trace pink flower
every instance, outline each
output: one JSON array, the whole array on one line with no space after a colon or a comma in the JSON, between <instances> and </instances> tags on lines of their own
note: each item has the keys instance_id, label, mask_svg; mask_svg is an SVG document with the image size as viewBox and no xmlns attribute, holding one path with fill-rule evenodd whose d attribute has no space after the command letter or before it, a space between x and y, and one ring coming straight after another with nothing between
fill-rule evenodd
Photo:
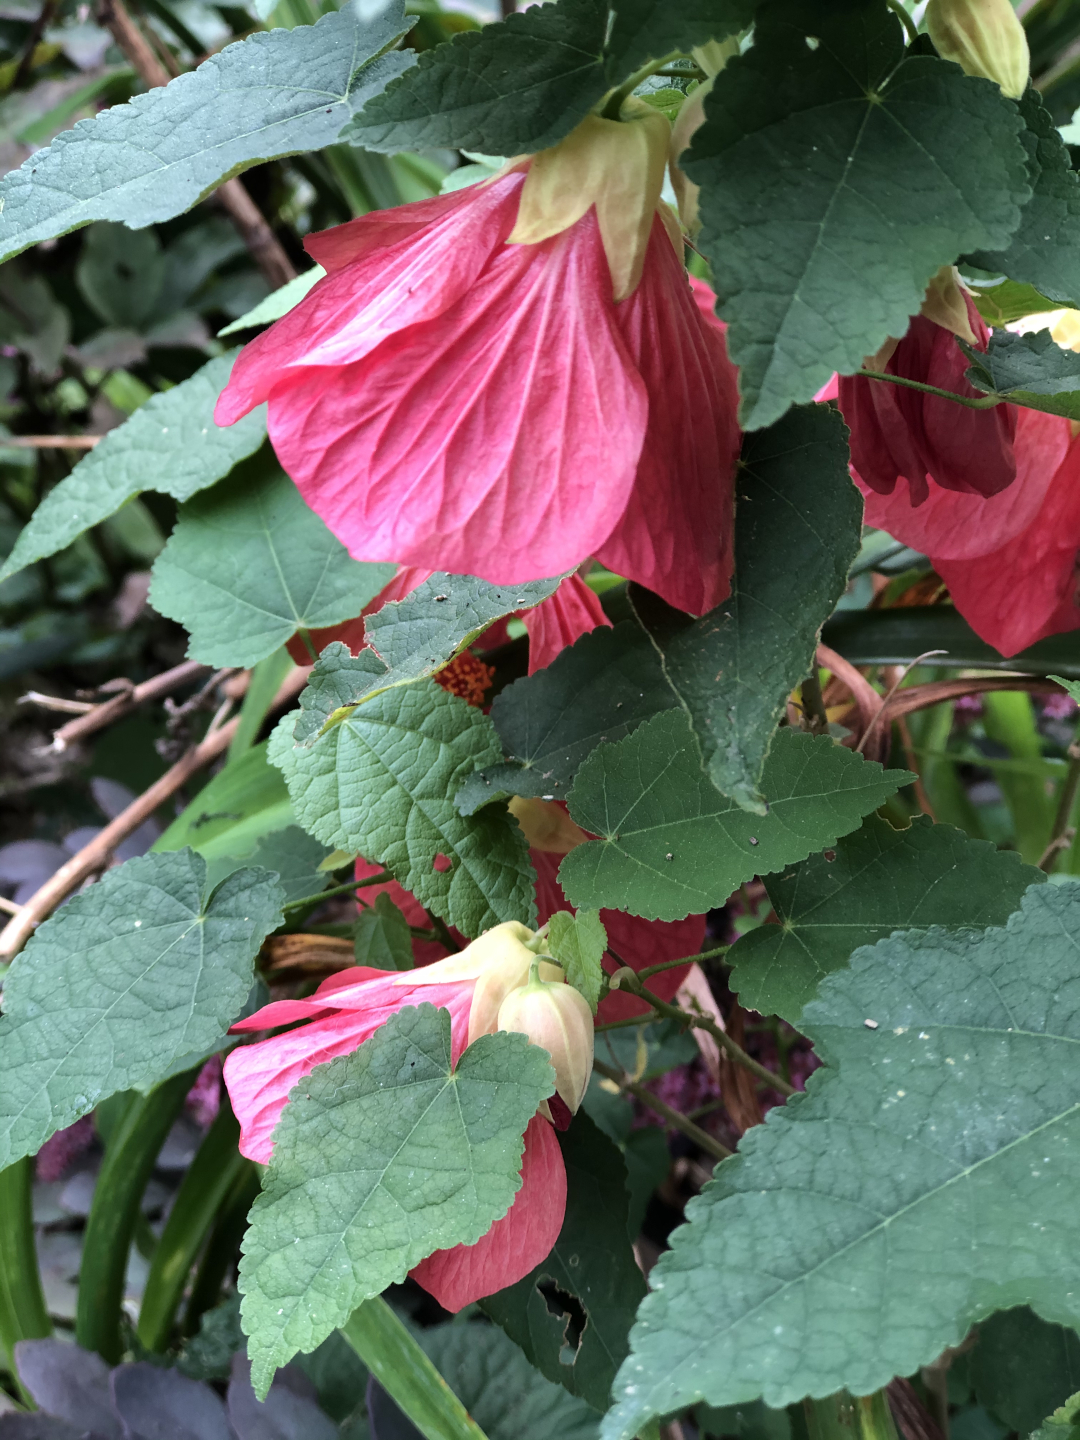
<instances>
[{"instance_id":1,"label":"pink flower","mask_svg":"<svg viewBox=\"0 0 1080 1440\"><path fill-rule=\"evenodd\" d=\"M1016 478L1016 462L1013 445L1017 421L1016 407L1005 404L979 411L917 390L856 375L839 377L839 404L851 431L852 464L868 488L885 496L893 492L898 480L906 480L912 504L921 505L931 494L931 482L944 489L985 497L999 494ZM973 398L979 394L964 377L970 362L955 340L958 333L984 350L990 334L971 299L951 279L946 304L965 307L950 317L932 283L923 313L913 317L906 336L869 360L866 368L899 375ZM948 327L931 316L951 320Z\"/></svg>"},{"instance_id":2,"label":"pink flower","mask_svg":"<svg viewBox=\"0 0 1080 1440\"><path fill-rule=\"evenodd\" d=\"M590 555L692 614L711 609L729 593L734 469L739 449L735 377L720 329L701 314L658 205L668 130L662 116L632 110L626 123L590 117L566 141L480 186L361 218L307 241L309 251L329 272L299 305L242 351L216 410L217 423L229 424L266 399L273 447L306 499L355 557L474 574L495 583L516 583L574 569Z\"/></svg>"},{"instance_id":3,"label":"pink flower","mask_svg":"<svg viewBox=\"0 0 1080 1440\"><path fill-rule=\"evenodd\" d=\"M398 973L354 966L325 980L310 999L274 1001L232 1028L239 1033L264 1030L303 1020L307 1024L233 1051L225 1062L224 1077L241 1130L240 1153L265 1164L271 1159L274 1129L293 1087L319 1064L356 1050L402 1007L427 1002L450 1012L453 1064L471 1041L495 1030L500 1006L507 995L527 984L536 955L522 943L533 933L513 922L493 928L464 950L418 970ZM526 1129L520 1188L509 1211L473 1246L459 1246L429 1256L413 1274L448 1309L455 1309L520 1279L545 1258L558 1238L565 1210L566 1180L560 1148L548 1120L537 1114ZM559 970L542 963L539 969L546 980L562 980ZM570 1115L564 1102L560 1114Z\"/></svg>"}]
</instances>

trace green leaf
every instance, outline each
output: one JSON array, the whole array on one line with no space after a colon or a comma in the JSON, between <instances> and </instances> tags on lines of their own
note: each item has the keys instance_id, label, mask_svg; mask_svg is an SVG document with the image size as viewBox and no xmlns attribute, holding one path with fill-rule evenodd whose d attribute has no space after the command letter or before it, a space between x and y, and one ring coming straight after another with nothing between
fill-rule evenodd
<instances>
[{"instance_id":1,"label":"green leaf","mask_svg":"<svg viewBox=\"0 0 1080 1440\"><path fill-rule=\"evenodd\" d=\"M489 1440L589 1440L597 1440L600 1418L587 1404L558 1388L536 1371L512 1341L495 1326L476 1322L463 1324L451 1322L421 1330L420 1343Z\"/></svg>"},{"instance_id":2,"label":"green leaf","mask_svg":"<svg viewBox=\"0 0 1080 1440\"><path fill-rule=\"evenodd\" d=\"M0 1169L37 1150L50 1135L74 1122L108 1096L127 1089L145 1090L189 1067L222 1043L229 1025L241 1010L253 980L253 961L266 935L281 923L281 892L274 876L250 868L233 875L208 899L204 899L205 862L190 851L136 858L106 873L99 883L75 897L37 930L5 976L0 1034Z\"/></svg>"},{"instance_id":3,"label":"green leaf","mask_svg":"<svg viewBox=\"0 0 1080 1440\"><path fill-rule=\"evenodd\" d=\"M282 888L285 904L320 893L329 882L330 875L319 868L327 853L327 848L295 824L260 837L248 860L250 865L275 873ZM211 863L209 867L209 884L217 883L238 866L231 857Z\"/></svg>"},{"instance_id":4,"label":"green leaf","mask_svg":"<svg viewBox=\"0 0 1080 1440\"><path fill-rule=\"evenodd\" d=\"M555 592L563 576L526 583L513 588L496 586L477 578L437 572L400 601L389 602L365 621L365 639L377 654L364 650L356 657L339 641L323 650L300 699L301 709L295 737L299 744L310 742L341 709L367 701L389 689L433 675L498 620L521 609L531 609Z\"/></svg>"},{"instance_id":5,"label":"green leaf","mask_svg":"<svg viewBox=\"0 0 1080 1440\"><path fill-rule=\"evenodd\" d=\"M1080 704L1080 682L1072 681L1056 675L1052 675L1048 677L1057 682L1064 689L1071 699Z\"/></svg>"},{"instance_id":6,"label":"green leaf","mask_svg":"<svg viewBox=\"0 0 1080 1440\"><path fill-rule=\"evenodd\" d=\"M491 155L513 155L553 146L574 128L605 94L650 60L731 34L749 24L754 0L625 0L610 7L605 0L558 0L555 5L535 6L479 31L466 31L420 56L418 67L369 101L341 138L370 150L389 151L447 145Z\"/></svg>"},{"instance_id":7,"label":"green leaf","mask_svg":"<svg viewBox=\"0 0 1080 1440\"><path fill-rule=\"evenodd\" d=\"M979 1328L976 1343L969 1362L969 1378L977 1399L1010 1429L1025 1437L1038 1429L1042 1419L1080 1389L1080 1338L1074 1329L1046 1323L1025 1306L991 1315Z\"/></svg>"},{"instance_id":8,"label":"green leaf","mask_svg":"<svg viewBox=\"0 0 1080 1440\"><path fill-rule=\"evenodd\" d=\"M293 825L295 818L284 781L279 770L267 761L267 742L262 742L231 762L208 782L154 844L154 851L173 851L189 846L211 863L225 857L245 857L251 854L261 837Z\"/></svg>"},{"instance_id":9,"label":"green leaf","mask_svg":"<svg viewBox=\"0 0 1080 1440\"><path fill-rule=\"evenodd\" d=\"M326 273L322 266L317 265L298 275L260 301L256 306L216 333L220 339L244 330L269 324L281 318L297 305Z\"/></svg>"},{"instance_id":10,"label":"green leaf","mask_svg":"<svg viewBox=\"0 0 1080 1440\"><path fill-rule=\"evenodd\" d=\"M579 765L599 743L622 739L642 721L679 704L664 678L658 655L638 625L626 620L612 628L598 628L580 637L574 645L563 650L549 666L508 686L495 697L490 716L509 759L468 778L456 800L463 813L470 813L504 794L556 798L567 795Z\"/></svg>"},{"instance_id":11,"label":"green leaf","mask_svg":"<svg viewBox=\"0 0 1080 1440\"><path fill-rule=\"evenodd\" d=\"M944 650L921 663L938 668L973 668L1042 674L1071 675L1080 679L1080 636L1075 631L1048 637L1015 656L1003 658L997 650L976 636L962 616L949 606L932 606L840 611L823 628L823 641L855 665L909 664L929 650Z\"/></svg>"},{"instance_id":12,"label":"green leaf","mask_svg":"<svg viewBox=\"0 0 1080 1440\"><path fill-rule=\"evenodd\" d=\"M1060 309L1060 303L1044 296L1032 286L1009 280L1003 280L995 284L989 285L974 281L965 275L965 282L969 287L978 310L990 327L1003 328L1012 321L1037 313Z\"/></svg>"},{"instance_id":13,"label":"green leaf","mask_svg":"<svg viewBox=\"0 0 1080 1440\"><path fill-rule=\"evenodd\" d=\"M403 1280L410 1269L436 1250L475 1243L508 1210L519 1187L523 1132L542 1100L553 1092L553 1073L546 1053L530 1045L524 1036L502 1032L480 1038L452 1065L449 1013L425 1004L400 1010L355 1052L318 1067L293 1090L274 1134L274 1150L244 1243L239 1276L254 1388L265 1395L275 1370L300 1350L311 1351L361 1303Z\"/></svg>"},{"instance_id":14,"label":"green leaf","mask_svg":"<svg viewBox=\"0 0 1080 1440\"><path fill-rule=\"evenodd\" d=\"M143 490L155 490L183 501L227 475L234 465L261 447L266 433L265 408L261 406L229 428L218 428L212 420L215 403L230 374L236 350L212 360L185 381L145 402L125 423L108 432L87 456L41 500L0 571L0 582L29 564L63 550L88 528L105 520Z\"/></svg>"},{"instance_id":15,"label":"green leaf","mask_svg":"<svg viewBox=\"0 0 1080 1440\"><path fill-rule=\"evenodd\" d=\"M150 601L160 613L186 626L190 632L189 655L210 665L249 667L274 652L299 630L326 627L356 616L394 575L394 565L357 562L308 505L268 449L242 465L227 480L182 507L175 530L153 568Z\"/></svg>"},{"instance_id":16,"label":"green leaf","mask_svg":"<svg viewBox=\"0 0 1080 1440\"><path fill-rule=\"evenodd\" d=\"M992 333L987 352L978 351L958 340L973 363L966 375L977 388L1023 406L1080 420L1080 355L1059 346L1048 331L1036 331L1021 335L998 329Z\"/></svg>"},{"instance_id":17,"label":"green leaf","mask_svg":"<svg viewBox=\"0 0 1080 1440\"><path fill-rule=\"evenodd\" d=\"M655 1269L616 1388L621 1400L604 1427L605 1440L628 1440L646 1416L666 1414L700 1398L721 1406L760 1397L773 1407L845 1389L862 1396L928 1363L996 1308L1028 1303L1044 1319L1074 1326L1080 1318L1075 1210L1079 1173L1080 962L1075 939L1080 922L1080 887L1070 885L1033 887L1006 928L977 932L907 932L856 952L849 969L828 977L802 1021L825 1064L801 1096L742 1138L738 1159L723 1163Z\"/></svg>"},{"instance_id":18,"label":"green leaf","mask_svg":"<svg viewBox=\"0 0 1080 1440\"><path fill-rule=\"evenodd\" d=\"M488 717L430 681L386 691L363 705L306 749L292 745L295 711L280 722L270 741L269 759L283 770L298 821L322 842L386 866L420 902L470 937L505 920L534 921L534 879L524 836L505 807L489 807L475 817L461 817L452 800L466 774L498 757L498 744ZM441 853L451 861L449 870L435 871L432 861Z\"/></svg>"},{"instance_id":19,"label":"green leaf","mask_svg":"<svg viewBox=\"0 0 1080 1440\"><path fill-rule=\"evenodd\" d=\"M1016 852L1001 851L987 841L973 840L951 826L934 824L925 816L916 816L907 830L894 830L886 820L870 814L858 830L840 839L834 847L764 881L779 924L762 926L743 935L730 952L731 982L743 1005L797 1023L804 1006L816 996L822 977L844 966L855 948L873 943L899 929L937 925L949 928L984 927L1004 923L1019 905L1026 888L1044 878L1034 867L1022 864Z\"/></svg>"},{"instance_id":20,"label":"green leaf","mask_svg":"<svg viewBox=\"0 0 1080 1440\"><path fill-rule=\"evenodd\" d=\"M651 919L676 920L723 904L742 882L800 860L858 826L862 818L911 778L908 771L884 770L830 740L787 729L778 732L766 762L762 788L771 799L767 816L753 816L717 791L702 772L697 744L685 714L670 711L649 721L620 743L600 747L580 768L568 802L571 816L585 830L602 838L578 846L565 857L558 876L569 903L578 908L617 908Z\"/></svg>"},{"instance_id":21,"label":"green leaf","mask_svg":"<svg viewBox=\"0 0 1080 1440\"><path fill-rule=\"evenodd\" d=\"M214 54L195 70L79 123L0 181L0 262L34 244L98 220L114 220L138 229L187 211L224 180L261 161L320 148L336 141L346 121L377 91L413 61L407 53L384 54L409 27L396 2L370 24L361 22L353 5L326 15L315 25L257 33Z\"/></svg>"},{"instance_id":22,"label":"green leaf","mask_svg":"<svg viewBox=\"0 0 1080 1440\"><path fill-rule=\"evenodd\" d=\"M1060 1407L1053 1412L1033 1434L1033 1440L1080 1440L1080 1392L1074 1394Z\"/></svg>"},{"instance_id":23,"label":"green leaf","mask_svg":"<svg viewBox=\"0 0 1080 1440\"><path fill-rule=\"evenodd\" d=\"M897 16L875 0L763 0L756 10L754 46L728 64L706 103L706 116L683 167L701 188L702 246L711 260L731 357L740 368L741 420L748 430L771 424L794 402L809 401L834 372L852 373L892 335L903 335L933 273L966 251L1004 248L1020 220L1020 208L1030 197L1019 113L992 82L965 76L956 66L932 56L903 54L903 30Z\"/></svg>"},{"instance_id":24,"label":"green leaf","mask_svg":"<svg viewBox=\"0 0 1080 1440\"><path fill-rule=\"evenodd\" d=\"M743 444L735 538L735 570L730 598L695 622L646 592L638 592L634 606L662 656L665 674L689 715L702 750L706 771L716 787L746 810L763 816L767 806L758 786L766 754L791 690L810 673L823 622L831 615L846 586L849 567L859 551L863 506L849 475L846 430L839 414L820 405L794 410L763 432L749 434Z\"/></svg>"},{"instance_id":25,"label":"green leaf","mask_svg":"<svg viewBox=\"0 0 1080 1440\"><path fill-rule=\"evenodd\" d=\"M1018 103L1026 127L1021 136L1028 153L1034 195L1023 209L1019 227L1006 248L995 252L979 251L968 257L973 265L1027 284L1061 305L1080 306L1080 179L1072 168L1069 152L1051 117L1041 104L1039 93L1031 84Z\"/></svg>"},{"instance_id":26,"label":"green leaf","mask_svg":"<svg viewBox=\"0 0 1080 1440\"><path fill-rule=\"evenodd\" d=\"M548 920L547 946L551 955L562 966L568 982L581 992L595 1014L598 1006L603 975L602 958L607 946L607 932L597 910L581 910L577 912L557 911Z\"/></svg>"},{"instance_id":27,"label":"green leaf","mask_svg":"<svg viewBox=\"0 0 1080 1440\"><path fill-rule=\"evenodd\" d=\"M361 912L355 924L354 939L356 964L377 969L403 971L413 969L415 963L409 924L404 914L385 892L377 895L373 904ZM364 892L358 892L360 899Z\"/></svg>"},{"instance_id":28,"label":"green leaf","mask_svg":"<svg viewBox=\"0 0 1080 1440\"><path fill-rule=\"evenodd\" d=\"M76 280L82 296L105 324L140 331L152 320L165 277L166 261L156 231L133 232L119 224L105 222L91 227L82 244L76 269Z\"/></svg>"},{"instance_id":29,"label":"green leaf","mask_svg":"<svg viewBox=\"0 0 1080 1440\"><path fill-rule=\"evenodd\" d=\"M505 1330L542 1374L584 1399L601 1413L609 1407L612 1381L627 1352L629 1330L647 1287L635 1260L626 1227L627 1207L626 1166L618 1148L582 1112L560 1137L568 1184L566 1214L558 1240L548 1258L520 1281L482 1301L482 1308Z\"/></svg>"}]
</instances>

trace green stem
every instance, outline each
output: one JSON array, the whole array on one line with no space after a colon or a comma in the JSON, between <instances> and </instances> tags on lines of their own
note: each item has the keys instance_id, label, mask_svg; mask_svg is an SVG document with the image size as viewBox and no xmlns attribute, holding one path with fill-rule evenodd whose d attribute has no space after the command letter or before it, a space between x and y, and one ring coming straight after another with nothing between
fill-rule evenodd
<instances>
[{"instance_id":1,"label":"green stem","mask_svg":"<svg viewBox=\"0 0 1080 1440\"><path fill-rule=\"evenodd\" d=\"M118 1363L122 1355L120 1320L126 1267L141 1200L163 1142L197 1074L197 1068L167 1079L147 1095L137 1097L126 1111L109 1141L96 1186L85 1232L78 1293L75 1334L78 1345L98 1352L110 1364Z\"/></svg>"},{"instance_id":2,"label":"green stem","mask_svg":"<svg viewBox=\"0 0 1080 1440\"><path fill-rule=\"evenodd\" d=\"M139 1314L138 1338L148 1350L162 1352L167 1348L188 1275L221 1207L227 1200L234 1183L250 1164L237 1150L240 1128L224 1096L220 1111L186 1173L153 1256Z\"/></svg>"},{"instance_id":3,"label":"green stem","mask_svg":"<svg viewBox=\"0 0 1080 1440\"><path fill-rule=\"evenodd\" d=\"M1069 748L1070 763L1063 784L1047 845L1039 862L1039 868L1048 874L1054 869L1057 856L1070 843L1066 836L1068 825L1080 786L1080 747L1075 741Z\"/></svg>"},{"instance_id":4,"label":"green stem","mask_svg":"<svg viewBox=\"0 0 1080 1440\"><path fill-rule=\"evenodd\" d=\"M430 910L425 910L439 943L443 944L451 953L460 952L461 948L450 932L445 922Z\"/></svg>"},{"instance_id":5,"label":"green stem","mask_svg":"<svg viewBox=\"0 0 1080 1440\"><path fill-rule=\"evenodd\" d=\"M1004 402L1004 397L996 395L988 395L981 397L968 397L931 385L888 373L860 370L855 378L866 378L890 383L917 390L943 398L973 409L982 410L992 408Z\"/></svg>"},{"instance_id":6,"label":"green stem","mask_svg":"<svg viewBox=\"0 0 1080 1440\"><path fill-rule=\"evenodd\" d=\"M803 1402L809 1440L898 1440L896 1427L885 1391L880 1390L866 1397L854 1397L845 1390L819 1400L808 1398Z\"/></svg>"},{"instance_id":7,"label":"green stem","mask_svg":"<svg viewBox=\"0 0 1080 1440\"><path fill-rule=\"evenodd\" d=\"M16 1343L21 1340L47 1337L53 1332L42 1293L35 1243L31 1202L34 1160L26 1157L0 1172L0 1361L14 1374L13 1350Z\"/></svg>"},{"instance_id":8,"label":"green stem","mask_svg":"<svg viewBox=\"0 0 1080 1440\"><path fill-rule=\"evenodd\" d=\"M719 1160L727 1159L734 1153L698 1126L688 1117L669 1106L644 1086L620 1070L594 1058L593 1066L595 1070L616 1084L623 1090L628 1091L696 1143L699 1147Z\"/></svg>"},{"instance_id":9,"label":"green stem","mask_svg":"<svg viewBox=\"0 0 1080 1440\"><path fill-rule=\"evenodd\" d=\"M639 85L677 58L692 58L683 56L682 52L675 51L670 53L662 59L650 62L632 75L620 87L609 94L601 111L601 118L616 121L620 120L622 107L625 102Z\"/></svg>"},{"instance_id":10,"label":"green stem","mask_svg":"<svg viewBox=\"0 0 1080 1440\"><path fill-rule=\"evenodd\" d=\"M641 983L639 978L631 969L625 968L619 972L619 989L626 990L644 1000L660 1014L683 1024L706 1030L731 1059L787 1098L797 1093L794 1087L788 1084L778 1075L755 1060L745 1051L709 1016L695 1014L660 1000Z\"/></svg>"},{"instance_id":11,"label":"green stem","mask_svg":"<svg viewBox=\"0 0 1080 1440\"><path fill-rule=\"evenodd\" d=\"M887 5L896 13L902 22L908 35L909 43L914 43L918 38L918 29L913 19L904 7L901 0L886 0Z\"/></svg>"},{"instance_id":12,"label":"green stem","mask_svg":"<svg viewBox=\"0 0 1080 1440\"><path fill-rule=\"evenodd\" d=\"M817 733L823 734L827 732L828 720L818 671L816 665L812 672L802 683L800 695L805 719L810 722L811 728Z\"/></svg>"},{"instance_id":13,"label":"green stem","mask_svg":"<svg viewBox=\"0 0 1080 1440\"><path fill-rule=\"evenodd\" d=\"M427 1440L487 1440L485 1434L468 1414L465 1408L394 1311L380 1296L364 1302L341 1328L341 1332L375 1378Z\"/></svg>"},{"instance_id":14,"label":"green stem","mask_svg":"<svg viewBox=\"0 0 1080 1440\"><path fill-rule=\"evenodd\" d=\"M329 898L365 887L386 882L394 878L390 871L382 871L372 876L357 880L353 880L306 897L285 903L282 908L285 912L310 906Z\"/></svg>"},{"instance_id":15,"label":"green stem","mask_svg":"<svg viewBox=\"0 0 1080 1440\"><path fill-rule=\"evenodd\" d=\"M245 1160L219 1213L204 1254L196 1273L184 1317L184 1333L190 1335L197 1331L202 1314L217 1304L230 1268L235 1263L246 1227L248 1214L261 1188L259 1169L254 1162Z\"/></svg>"},{"instance_id":16,"label":"green stem","mask_svg":"<svg viewBox=\"0 0 1080 1440\"><path fill-rule=\"evenodd\" d=\"M655 974L681 966L698 963L723 956L732 947L724 945L687 957L672 961L664 962L643 968L637 972L638 979L643 981Z\"/></svg>"},{"instance_id":17,"label":"green stem","mask_svg":"<svg viewBox=\"0 0 1080 1440\"><path fill-rule=\"evenodd\" d=\"M311 637L310 632L307 628L301 627L296 633L310 656L312 663L318 662L318 654L315 648Z\"/></svg>"}]
</instances>

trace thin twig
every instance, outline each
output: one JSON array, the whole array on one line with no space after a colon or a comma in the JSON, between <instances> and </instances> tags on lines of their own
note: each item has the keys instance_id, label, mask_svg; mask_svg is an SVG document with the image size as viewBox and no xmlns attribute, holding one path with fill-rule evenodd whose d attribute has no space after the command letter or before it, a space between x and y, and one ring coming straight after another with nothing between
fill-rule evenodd
<instances>
[{"instance_id":1,"label":"thin twig","mask_svg":"<svg viewBox=\"0 0 1080 1440\"><path fill-rule=\"evenodd\" d=\"M58 729L54 734L50 749L63 752L71 743L124 717L143 703L167 695L208 672L210 667L196 661L187 661L139 685L131 686L109 700L90 707L87 711ZM22 699L43 703L33 691Z\"/></svg>"},{"instance_id":2,"label":"thin twig","mask_svg":"<svg viewBox=\"0 0 1080 1440\"><path fill-rule=\"evenodd\" d=\"M628 991L649 1004L660 1014L683 1024L705 1029L735 1063L748 1070L759 1079L786 1097L795 1095L797 1090L778 1075L756 1061L708 1016L692 1014L681 1008L660 1000L641 983L636 973L630 967L623 967L612 979L612 987Z\"/></svg>"},{"instance_id":3,"label":"thin twig","mask_svg":"<svg viewBox=\"0 0 1080 1440\"><path fill-rule=\"evenodd\" d=\"M295 277L297 273L283 248L240 180L234 177L217 186L215 197L226 211L268 283L276 290ZM109 29L121 50L150 90L168 84L171 77L121 0L99 0L98 21Z\"/></svg>"},{"instance_id":4,"label":"thin twig","mask_svg":"<svg viewBox=\"0 0 1080 1440\"><path fill-rule=\"evenodd\" d=\"M599 1073L633 1095L666 1119L672 1125L693 1140L699 1147L719 1160L730 1158L733 1152L702 1129L686 1116L670 1107L639 1082L635 1081L623 1071L594 1058L593 1067Z\"/></svg>"},{"instance_id":5,"label":"thin twig","mask_svg":"<svg viewBox=\"0 0 1080 1440\"><path fill-rule=\"evenodd\" d=\"M351 892L357 889L394 880L394 877L390 871L381 871L374 875L360 879L356 879L297 900L286 902L282 907L285 912L318 903L326 899Z\"/></svg>"},{"instance_id":6,"label":"thin twig","mask_svg":"<svg viewBox=\"0 0 1080 1440\"><path fill-rule=\"evenodd\" d=\"M189 778L227 749L239 722L237 717L211 732L106 826L39 888L0 932L0 960L10 960L20 951L37 925L44 920L84 881L104 869L117 846L153 814L156 808L179 790ZM308 670L296 669L285 678L270 708L279 708L295 698L306 682Z\"/></svg>"},{"instance_id":7,"label":"thin twig","mask_svg":"<svg viewBox=\"0 0 1080 1440\"><path fill-rule=\"evenodd\" d=\"M1057 854L1071 843L1067 838L1069 821L1080 786L1080 745L1075 741L1068 747L1069 764L1063 784L1048 843L1043 855L1038 862L1039 868L1048 874L1052 870Z\"/></svg>"},{"instance_id":8,"label":"thin twig","mask_svg":"<svg viewBox=\"0 0 1080 1440\"><path fill-rule=\"evenodd\" d=\"M31 435L3 437L0 441L0 449L14 448L19 449L46 449L53 448L76 449L89 449L97 445L105 437L101 435L79 435Z\"/></svg>"},{"instance_id":9,"label":"thin twig","mask_svg":"<svg viewBox=\"0 0 1080 1440\"><path fill-rule=\"evenodd\" d=\"M19 915L23 907L14 901L0 897L0 911L13 915Z\"/></svg>"},{"instance_id":10,"label":"thin twig","mask_svg":"<svg viewBox=\"0 0 1080 1440\"><path fill-rule=\"evenodd\" d=\"M900 675L881 701L879 710L862 738L855 747L855 753L862 753L862 749L874 728L885 714L888 707L907 674L918 664L923 660L937 655L946 654L944 650L937 649L924 652L905 665Z\"/></svg>"},{"instance_id":11,"label":"thin twig","mask_svg":"<svg viewBox=\"0 0 1080 1440\"><path fill-rule=\"evenodd\" d=\"M97 708L93 702L79 701L35 691L28 691L17 699L16 704L33 703L52 710L64 713L79 715L87 714Z\"/></svg>"}]
</instances>

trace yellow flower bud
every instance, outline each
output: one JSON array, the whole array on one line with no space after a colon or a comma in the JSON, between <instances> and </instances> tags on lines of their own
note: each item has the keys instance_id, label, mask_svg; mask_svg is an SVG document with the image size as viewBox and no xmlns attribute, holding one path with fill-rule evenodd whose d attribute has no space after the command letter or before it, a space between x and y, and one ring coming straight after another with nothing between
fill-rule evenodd
<instances>
[{"instance_id":1,"label":"yellow flower bud","mask_svg":"<svg viewBox=\"0 0 1080 1440\"><path fill-rule=\"evenodd\" d=\"M617 301L632 295L641 278L647 246L660 201L670 130L669 120L654 107L632 97L624 103L620 121L589 115L558 145L538 153L531 162L521 194L518 219L507 243L535 244L568 230L594 206Z\"/></svg>"},{"instance_id":2,"label":"yellow flower bud","mask_svg":"<svg viewBox=\"0 0 1080 1440\"><path fill-rule=\"evenodd\" d=\"M572 1113L576 1113L587 1089L592 1070L594 1040L593 1017L588 1003L575 988L565 983L546 983L541 979L512 991L503 1002L498 1013L497 1029L525 1034L531 1042L549 1053L556 1076L556 1091Z\"/></svg>"},{"instance_id":3,"label":"yellow flower bud","mask_svg":"<svg viewBox=\"0 0 1080 1440\"><path fill-rule=\"evenodd\" d=\"M1009 0L930 0L925 16L928 31L935 47L942 58L958 63L967 74L996 81L1006 96L1017 99L1025 92L1030 72L1030 57L1025 31Z\"/></svg>"},{"instance_id":4,"label":"yellow flower bud","mask_svg":"<svg viewBox=\"0 0 1080 1440\"><path fill-rule=\"evenodd\" d=\"M966 302L965 291L956 267L944 266L931 278L919 313L973 345L977 344L976 337L971 325Z\"/></svg>"}]
</instances>

